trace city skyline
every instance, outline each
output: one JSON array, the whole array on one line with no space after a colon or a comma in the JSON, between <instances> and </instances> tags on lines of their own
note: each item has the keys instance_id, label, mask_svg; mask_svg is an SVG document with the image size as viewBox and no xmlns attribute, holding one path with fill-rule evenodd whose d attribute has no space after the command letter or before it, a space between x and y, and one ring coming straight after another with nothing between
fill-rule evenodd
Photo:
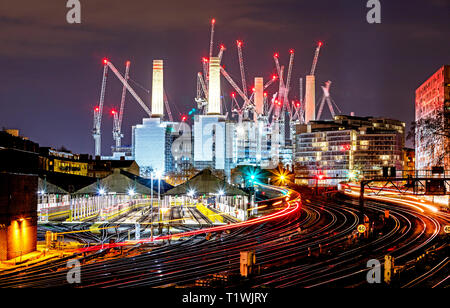
<instances>
[{"instance_id":1,"label":"city skyline","mask_svg":"<svg viewBox=\"0 0 450 308\"><path fill-rule=\"evenodd\" d=\"M3 0L0 4L0 160L0 288L146 288L146 302L163 299L167 304L262 304L301 303L306 297L296 290L316 288L352 288L374 292L403 288L448 288L450 284L450 39L449 0L390 1L386 0L335 1L331 0L172 0L160 1L136 0ZM328 297L348 302L349 297Z\"/></svg>"},{"instance_id":2,"label":"city skyline","mask_svg":"<svg viewBox=\"0 0 450 308\"><path fill-rule=\"evenodd\" d=\"M315 46L319 40L325 42L317 69L316 88L328 80L334 82L330 92L344 114L383 116L404 121L408 124L414 120L414 90L439 67L450 62L446 29L449 24L445 12L449 5L444 1L413 1L407 6L382 2L382 24L368 24L365 19L367 9L364 1L344 5L320 0L316 4L293 1L272 1L211 3L194 2L188 7L173 0L157 6L135 1L127 7L122 17L119 2L107 5L99 1L92 4L82 2L82 19L80 25L66 24L67 7L52 0L31 5L18 1L2 4L0 24L6 29L0 63L4 69L0 89L2 105L1 123L5 128L19 128L22 134L44 146L58 147L63 146L76 153L93 153L94 146L91 135L93 108L98 100L101 83L102 59L107 56L121 71L126 60L131 60L130 76L146 88L151 89L151 67L153 59L162 58L165 63L165 87L174 118L178 118L194 107L196 73L201 70L200 58L208 55L209 23L212 17L216 19L215 51L221 42L227 46L222 62L233 76L239 76L239 67L234 43L237 38L244 41L244 59L249 80L258 75L268 78L275 71L271 58L274 52L279 52L282 63L287 63L289 48L296 50L291 100L298 96L298 78L306 76L312 61ZM103 141L102 152L108 154L112 143L112 117L106 114L112 107L119 108L121 84L111 78L105 102L105 114L102 127ZM131 144L131 126L140 123L145 114L129 94L126 101L123 131L125 136L122 144ZM135 86L146 104L150 107L150 95ZM317 22L317 16L324 16L329 22ZM444 47L437 49L429 48L433 43ZM316 89L316 99L320 98L320 89Z\"/></svg>"}]
</instances>

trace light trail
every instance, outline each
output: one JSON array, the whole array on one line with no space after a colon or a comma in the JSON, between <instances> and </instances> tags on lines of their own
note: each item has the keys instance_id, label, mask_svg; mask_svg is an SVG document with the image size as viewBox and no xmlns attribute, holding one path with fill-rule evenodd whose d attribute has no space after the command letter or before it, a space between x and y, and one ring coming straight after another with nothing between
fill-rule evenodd
<instances>
[{"instance_id":1,"label":"light trail","mask_svg":"<svg viewBox=\"0 0 450 308\"><path fill-rule=\"evenodd\" d=\"M196 230L172 234L158 236L156 237L139 240L119 242L114 243L97 245L73 250L76 253L80 253L111 248L142 244L160 241L176 239L184 237L189 237L202 234L217 232L250 226L267 222L273 220L279 219L292 214L299 210L302 204L299 202L300 196L297 192L291 191L297 195L293 200L286 202L287 206L281 210L267 215L242 222ZM259 184L261 186L280 191L285 195L290 191L290 190L281 188Z\"/></svg>"}]
</instances>

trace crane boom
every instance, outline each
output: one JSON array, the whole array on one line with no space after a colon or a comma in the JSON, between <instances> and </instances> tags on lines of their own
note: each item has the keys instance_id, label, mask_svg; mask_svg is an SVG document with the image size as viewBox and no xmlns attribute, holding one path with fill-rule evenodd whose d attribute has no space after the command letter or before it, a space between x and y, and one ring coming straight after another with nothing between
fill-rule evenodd
<instances>
[{"instance_id":1,"label":"crane boom","mask_svg":"<svg viewBox=\"0 0 450 308\"><path fill-rule=\"evenodd\" d=\"M126 92L126 87L124 84L122 91L121 101L120 105L120 109L119 113L113 112L113 139L115 140L116 144L116 148L119 148L121 145L121 139L123 136L121 132L121 128L123 117L124 107ZM129 79L129 73L130 61L127 61L126 64L125 75L124 79L127 80Z\"/></svg>"},{"instance_id":2,"label":"crane boom","mask_svg":"<svg viewBox=\"0 0 450 308\"><path fill-rule=\"evenodd\" d=\"M268 87L278 79L278 77L274 75L271 80L270 80L265 84L263 88L264 90Z\"/></svg>"},{"instance_id":3,"label":"crane boom","mask_svg":"<svg viewBox=\"0 0 450 308\"><path fill-rule=\"evenodd\" d=\"M130 93L137 101L148 115L151 117L152 114L150 110L140 98L132 88L129 84L122 76L115 67L110 61L106 61L108 62L106 63L108 66L114 73L119 80L125 85L127 89Z\"/></svg>"},{"instance_id":4,"label":"crane boom","mask_svg":"<svg viewBox=\"0 0 450 308\"><path fill-rule=\"evenodd\" d=\"M124 85L122 90L122 94L120 107L119 116L119 125L118 127L120 132L121 128L123 117L124 106L126 93L126 86ZM127 80L129 79L129 75L130 61L127 61L126 64L125 76L125 80Z\"/></svg>"},{"instance_id":5,"label":"crane boom","mask_svg":"<svg viewBox=\"0 0 450 308\"><path fill-rule=\"evenodd\" d=\"M224 45L221 45L220 48L219 52L217 57L218 57L221 62L223 54L223 53L225 49L226 49Z\"/></svg>"},{"instance_id":6,"label":"crane boom","mask_svg":"<svg viewBox=\"0 0 450 308\"><path fill-rule=\"evenodd\" d=\"M245 74L243 59L242 50L242 41L238 40L237 43L237 48L239 61L241 77L242 81L242 88L243 92L247 98L247 88Z\"/></svg>"},{"instance_id":7,"label":"crane boom","mask_svg":"<svg viewBox=\"0 0 450 308\"><path fill-rule=\"evenodd\" d=\"M225 70L222 66L220 66L220 70L222 74L241 97L245 102L246 104L250 104L250 102L247 97L243 92L237 85Z\"/></svg>"},{"instance_id":8,"label":"crane boom","mask_svg":"<svg viewBox=\"0 0 450 308\"><path fill-rule=\"evenodd\" d=\"M206 83L207 83L207 82L209 78L208 76L209 72L209 64L208 66L209 59L208 59L204 57L203 59L202 57L202 60L203 72Z\"/></svg>"},{"instance_id":9,"label":"crane boom","mask_svg":"<svg viewBox=\"0 0 450 308\"><path fill-rule=\"evenodd\" d=\"M288 94L290 87L290 85L292 70L294 58L294 50L291 49L290 52L290 58L289 62L288 71L286 79L285 89L284 94L284 101L288 102Z\"/></svg>"},{"instance_id":10,"label":"crane boom","mask_svg":"<svg viewBox=\"0 0 450 308\"><path fill-rule=\"evenodd\" d=\"M172 115L168 101L167 96L165 90L163 90L163 99L168 115L170 123L171 122L173 122L173 118Z\"/></svg>"},{"instance_id":11,"label":"crane boom","mask_svg":"<svg viewBox=\"0 0 450 308\"><path fill-rule=\"evenodd\" d=\"M311 69L310 75L314 75L315 73L315 71L318 60L320 49L322 45L322 42L319 42L317 47L315 53Z\"/></svg>"}]
</instances>

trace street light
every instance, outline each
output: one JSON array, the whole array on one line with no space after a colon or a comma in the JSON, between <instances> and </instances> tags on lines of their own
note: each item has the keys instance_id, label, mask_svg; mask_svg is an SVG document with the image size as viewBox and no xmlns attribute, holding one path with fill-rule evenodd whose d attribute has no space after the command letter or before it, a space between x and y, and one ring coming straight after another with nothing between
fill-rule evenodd
<instances>
[{"instance_id":1,"label":"street light","mask_svg":"<svg viewBox=\"0 0 450 308\"><path fill-rule=\"evenodd\" d=\"M128 195L132 197L136 194L134 189L133 188L129 188L127 194L128 192Z\"/></svg>"},{"instance_id":2,"label":"street light","mask_svg":"<svg viewBox=\"0 0 450 308\"><path fill-rule=\"evenodd\" d=\"M195 194L195 190L194 189L190 189L187 194L188 196L192 198Z\"/></svg>"},{"instance_id":3,"label":"street light","mask_svg":"<svg viewBox=\"0 0 450 308\"><path fill-rule=\"evenodd\" d=\"M98 190L98 194L102 196L105 195L106 192L104 188L102 187L101 186Z\"/></svg>"}]
</instances>

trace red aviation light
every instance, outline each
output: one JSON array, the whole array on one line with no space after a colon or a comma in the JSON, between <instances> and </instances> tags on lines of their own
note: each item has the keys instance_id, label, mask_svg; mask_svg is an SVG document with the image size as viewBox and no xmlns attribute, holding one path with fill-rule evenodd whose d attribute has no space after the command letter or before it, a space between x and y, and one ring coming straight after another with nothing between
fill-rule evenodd
<instances>
[{"instance_id":1,"label":"red aviation light","mask_svg":"<svg viewBox=\"0 0 450 308\"><path fill-rule=\"evenodd\" d=\"M280 55L276 52L274 55L274 57L278 58L279 56Z\"/></svg>"},{"instance_id":2,"label":"red aviation light","mask_svg":"<svg viewBox=\"0 0 450 308\"><path fill-rule=\"evenodd\" d=\"M294 49L290 49L289 52L291 54L295 53L294 52Z\"/></svg>"},{"instance_id":3,"label":"red aviation light","mask_svg":"<svg viewBox=\"0 0 450 308\"><path fill-rule=\"evenodd\" d=\"M111 112L112 115L115 115L116 114L116 110L114 109L112 109Z\"/></svg>"},{"instance_id":4,"label":"red aviation light","mask_svg":"<svg viewBox=\"0 0 450 308\"><path fill-rule=\"evenodd\" d=\"M263 93L264 97L267 97L267 92L265 92Z\"/></svg>"},{"instance_id":5,"label":"red aviation light","mask_svg":"<svg viewBox=\"0 0 450 308\"><path fill-rule=\"evenodd\" d=\"M273 80L277 79L277 75L273 75L272 78Z\"/></svg>"},{"instance_id":6,"label":"red aviation light","mask_svg":"<svg viewBox=\"0 0 450 308\"><path fill-rule=\"evenodd\" d=\"M107 58L104 58L102 62L103 62L104 65L107 65L109 61Z\"/></svg>"},{"instance_id":7,"label":"red aviation light","mask_svg":"<svg viewBox=\"0 0 450 308\"><path fill-rule=\"evenodd\" d=\"M235 92L232 92L231 95L234 99L235 97Z\"/></svg>"},{"instance_id":8,"label":"red aviation light","mask_svg":"<svg viewBox=\"0 0 450 308\"><path fill-rule=\"evenodd\" d=\"M97 105L94 109L95 112L98 112L99 111L99 107Z\"/></svg>"},{"instance_id":9,"label":"red aviation light","mask_svg":"<svg viewBox=\"0 0 450 308\"><path fill-rule=\"evenodd\" d=\"M187 120L187 116L185 115L184 114L181 118L181 121L184 122Z\"/></svg>"},{"instance_id":10,"label":"red aviation light","mask_svg":"<svg viewBox=\"0 0 450 308\"><path fill-rule=\"evenodd\" d=\"M126 64L127 66L130 65L130 61L126 61Z\"/></svg>"},{"instance_id":11,"label":"red aviation light","mask_svg":"<svg viewBox=\"0 0 450 308\"><path fill-rule=\"evenodd\" d=\"M216 21L214 17L211 21L211 24L215 24Z\"/></svg>"},{"instance_id":12,"label":"red aviation light","mask_svg":"<svg viewBox=\"0 0 450 308\"><path fill-rule=\"evenodd\" d=\"M323 45L322 41L319 41L318 44L319 48L320 47Z\"/></svg>"},{"instance_id":13,"label":"red aviation light","mask_svg":"<svg viewBox=\"0 0 450 308\"><path fill-rule=\"evenodd\" d=\"M240 47L242 46L242 41L240 40L235 41L237 42L237 46Z\"/></svg>"},{"instance_id":14,"label":"red aviation light","mask_svg":"<svg viewBox=\"0 0 450 308\"><path fill-rule=\"evenodd\" d=\"M252 92L255 92L256 91L255 87L252 87Z\"/></svg>"},{"instance_id":15,"label":"red aviation light","mask_svg":"<svg viewBox=\"0 0 450 308\"><path fill-rule=\"evenodd\" d=\"M221 44L220 47L220 49L225 49L225 48L224 44Z\"/></svg>"},{"instance_id":16,"label":"red aviation light","mask_svg":"<svg viewBox=\"0 0 450 308\"><path fill-rule=\"evenodd\" d=\"M208 62L208 59L205 57L203 57L202 60L205 64L206 63Z\"/></svg>"}]
</instances>

